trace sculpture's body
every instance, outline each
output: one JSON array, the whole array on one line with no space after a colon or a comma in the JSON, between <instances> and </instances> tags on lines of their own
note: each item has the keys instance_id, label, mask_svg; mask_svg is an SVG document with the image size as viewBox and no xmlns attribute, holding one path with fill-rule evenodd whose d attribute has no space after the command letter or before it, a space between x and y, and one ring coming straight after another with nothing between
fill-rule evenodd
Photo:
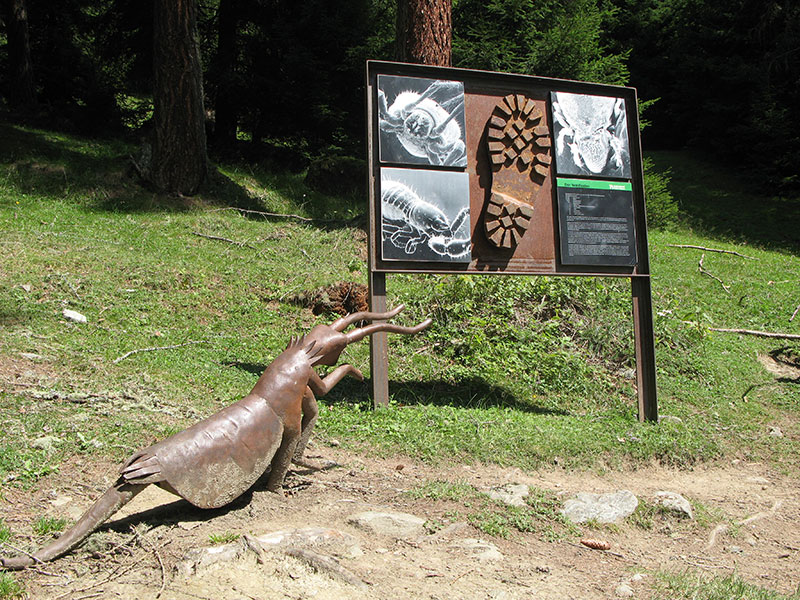
<instances>
[{"instance_id":1,"label":"sculpture's body","mask_svg":"<svg viewBox=\"0 0 800 600\"><path fill-rule=\"evenodd\" d=\"M292 340L286 350L270 364L246 397L187 429L134 454L121 468L119 479L79 520L73 527L52 543L29 557L0 558L0 565L7 569L17 569L57 558L76 546L123 505L150 484L156 484L201 508L216 508L229 503L247 490L271 467L267 485L268 491L279 492L292 458L300 461L317 417L316 395L324 395L348 374L362 380L361 372L350 364L341 365L322 379L316 372L314 365L334 365L347 345L375 332L416 333L430 325L430 319L413 328L382 323L369 325L346 334L340 332L356 321L391 318L403 310L401 306L388 313L358 313L339 319L330 326L318 325L302 338Z\"/></svg>"}]
</instances>

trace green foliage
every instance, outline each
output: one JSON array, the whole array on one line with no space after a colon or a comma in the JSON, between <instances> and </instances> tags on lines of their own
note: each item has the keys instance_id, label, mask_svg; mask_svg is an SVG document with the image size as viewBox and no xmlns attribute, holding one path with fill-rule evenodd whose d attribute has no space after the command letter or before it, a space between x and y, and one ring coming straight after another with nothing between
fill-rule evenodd
<instances>
[{"instance_id":1,"label":"green foliage","mask_svg":"<svg viewBox=\"0 0 800 600\"><path fill-rule=\"evenodd\" d=\"M459 0L453 4L453 46L454 64L463 67L620 84L627 83L626 52L608 52L604 43L604 30L608 22L614 19L616 10L608 4L590 0L578 0L568 3L551 0L536 3L532 0L491 0L487 2L476 0Z\"/></svg>"},{"instance_id":2,"label":"green foliage","mask_svg":"<svg viewBox=\"0 0 800 600\"><path fill-rule=\"evenodd\" d=\"M509 538L513 532L528 533L538 533L547 541L555 541L565 537L578 535L579 530L560 513L560 503L553 492L531 487L525 506L511 506L498 502L485 502L479 510L468 515L467 520L479 530L489 535L505 538Z\"/></svg>"},{"instance_id":3,"label":"green foliage","mask_svg":"<svg viewBox=\"0 0 800 600\"><path fill-rule=\"evenodd\" d=\"M47 516L42 516L33 522L32 528L35 534L41 536L46 536L63 531L67 524L66 519Z\"/></svg>"},{"instance_id":4,"label":"green foliage","mask_svg":"<svg viewBox=\"0 0 800 600\"><path fill-rule=\"evenodd\" d=\"M525 506L512 506L490 499L488 495L479 491L472 485L462 482L451 482L442 480L427 481L407 492L412 498L439 501L458 502L466 511L466 520L475 527L488 535L507 538L514 532L538 532L548 541L553 541L567 535L577 535L578 530L560 512L560 503L553 492L530 486ZM462 518L462 514L458 513L453 518ZM441 528L442 524L438 523L435 527Z\"/></svg>"},{"instance_id":5,"label":"green foliage","mask_svg":"<svg viewBox=\"0 0 800 600\"><path fill-rule=\"evenodd\" d=\"M452 482L440 480L428 481L421 485L411 489L408 493L411 497L416 499L427 498L433 500L441 500L462 501L466 499L477 497L478 494L474 487L464 482Z\"/></svg>"},{"instance_id":6,"label":"green foliage","mask_svg":"<svg viewBox=\"0 0 800 600\"><path fill-rule=\"evenodd\" d=\"M0 237L5 253L0 282L0 357L15 364L23 353L38 354L42 363L20 363L22 394L0 391L0 420L7 424L7 444L0 458L0 479L13 486L28 486L78 452L116 460L221 408L244 394L292 333L307 331L317 320L296 298L346 277L365 282L364 233L351 225L254 218L216 207L248 202L271 212L347 221L362 209L350 199L315 194L299 175L233 165L222 167L222 181L190 206L165 208L158 198L137 188L115 156L128 154L130 147L6 125L0 132ZM796 437L766 438L766 423L794 422L794 386L776 380L751 357L775 351L775 342L710 332L709 325L779 330L788 328L786 308L796 306L796 287L785 274L800 270L799 259L787 250L795 231L790 213L768 219L771 201L761 198L757 215L775 230L750 229L760 247L783 241L776 251L709 238L684 229L653 231L650 238L660 411L683 420L643 425L636 420L629 282L625 279L391 275L389 303L408 305L397 321L408 326L432 315L435 325L418 336L391 336L391 409L372 411L368 385L347 379L321 400L316 435L383 454L400 453L428 461L478 461L532 468L554 465L601 469L652 462L684 466L732 453L775 461L788 469L798 461ZM682 198L732 207L746 191L732 175L658 153L655 165L673 164ZM670 247L676 244L716 246L755 256L756 260L717 254L706 256L705 267L731 285L731 295L696 269L700 252ZM368 344L349 346L345 360L368 373ZM80 325L62 319L65 306L86 314L90 322ZM133 349L174 346L191 341L203 343L132 355L113 362ZM743 237L745 216L736 213L725 223ZM204 238L194 232L216 236L242 244Z\"/></svg>"},{"instance_id":7,"label":"green foliage","mask_svg":"<svg viewBox=\"0 0 800 600\"><path fill-rule=\"evenodd\" d=\"M643 157L644 182L648 228L657 229L666 229L677 225L679 213L678 203L669 188L671 177L669 170L663 171L657 171L651 157Z\"/></svg>"},{"instance_id":8,"label":"green foliage","mask_svg":"<svg viewBox=\"0 0 800 600\"><path fill-rule=\"evenodd\" d=\"M0 600L10 600L21 599L25 597L24 588L16 580L12 574L4 571L0 573Z\"/></svg>"},{"instance_id":9,"label":"green foliage","mask_svg":"<svg viewBox=\"0 0 800 600\"><path fill-rule=\"evenodd\" d=\"M12 534L10 529L1 517L0 519L0 542L7 542L12 538Z\"/></svg>"},{"instance_id":10,"label":"green foliage","mask_svg":"<svg viewBox=\"0 0 800 600\"><path fill-rule=\"evenodd\" d=\"M750 178L788 189L800 185L796 167L800 153L800 115L792 108L800 103L800 88L796 85L800 74L800 56L796 51L796 41L800 32L800 5L774 0L758 2L751 0L734 0L723 5L697 0L611 0L619 10L609 36L616 40L614 48L632 48L630 59L631 80L643 97L661 99L649 115L653 123L645 140L662 147L683 148L689 145L725 158L747 170Z\"/></svg>"},{"instance_id":11,"label":"green foliage","mask_svg":"<svg viewBox=\"0 0 800 600\"><path fill-rule=\"evenodd\" d=\"M225 533L214 534L210 534L208 539L211 545L220 545L229 543L233 542L237 540L241 537L240 534L233 532L223 532Z\"/></svg>"},{"instance_id":12,"label":"green foliage","mask_svg":"<svg viewBox=\"0 0 800 600\"><path fill-rule=\"evenodd\" d=\"M729 600L733 598L740 600L797 600L800 596L800 589L796 594L785 595L747 583L738 576L734 574L718 577L712 577L700 572L685 571L673 573L658 573L657 592L664 594L676 600Z\"/></svg>"}]
</instances>

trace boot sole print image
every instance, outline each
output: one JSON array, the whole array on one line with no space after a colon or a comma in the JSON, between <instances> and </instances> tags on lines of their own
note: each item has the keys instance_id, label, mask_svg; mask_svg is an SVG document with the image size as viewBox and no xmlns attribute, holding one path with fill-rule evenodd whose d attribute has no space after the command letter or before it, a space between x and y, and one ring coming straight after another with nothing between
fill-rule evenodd
<instances>
[{"instance_id":1,"label":"boot sole print image","mask_svg":"<svg viewBox=\"0 0 800 600\"><path fill-rule=\"evenodd\" d=\"M488 123L487 144L492 172L491 194L487 203L484 218L484 230L489 241L498 248L509 249L515 248L526 232L534 213L534 198L550 172L551 153L550 131L545 122L543 111L534 100L520 94L509 94L497 104Z\"/></svg>"}]
</instances>

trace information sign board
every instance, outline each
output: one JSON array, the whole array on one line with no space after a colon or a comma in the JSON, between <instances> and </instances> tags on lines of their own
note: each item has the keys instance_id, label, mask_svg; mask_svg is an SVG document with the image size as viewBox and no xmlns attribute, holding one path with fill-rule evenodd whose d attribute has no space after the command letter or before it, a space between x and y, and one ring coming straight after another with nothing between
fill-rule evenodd
<instances>
[{"instance_id":1,"label":"information sign board","mask_svg":"<svg viewBox=\"0 0 800 600\"><path fill-rule=\"evenodd\" d=\"M636 93L633 88L509 74L396 63L368 61L366 82L370 215L368 246L372 310L385 307L385 274L398 272L629 277L632 283L640 418L655 419L656 407L651 298L641 154ZM376 404L388 401L385 336L373 336L373 382Z\"/></svg>"}]
</instances>

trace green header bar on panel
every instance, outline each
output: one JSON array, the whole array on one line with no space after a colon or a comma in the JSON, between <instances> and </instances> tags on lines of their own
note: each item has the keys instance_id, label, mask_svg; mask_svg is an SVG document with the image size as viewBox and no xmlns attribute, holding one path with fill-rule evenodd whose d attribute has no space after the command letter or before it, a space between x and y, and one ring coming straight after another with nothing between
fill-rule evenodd
<instances>
[{"instance_id":1,"label":"green header bar on panel","mask_svg":"<svg viewBox=\"0 0 800 600\"><path fill-rule=\"evenodd\" d=\"M557 186L562 187L591 189L625 191L632 191L632 186L631 182L625 181L605 181L578 179L557 178Z\"/></svg>"}]
</instances>

